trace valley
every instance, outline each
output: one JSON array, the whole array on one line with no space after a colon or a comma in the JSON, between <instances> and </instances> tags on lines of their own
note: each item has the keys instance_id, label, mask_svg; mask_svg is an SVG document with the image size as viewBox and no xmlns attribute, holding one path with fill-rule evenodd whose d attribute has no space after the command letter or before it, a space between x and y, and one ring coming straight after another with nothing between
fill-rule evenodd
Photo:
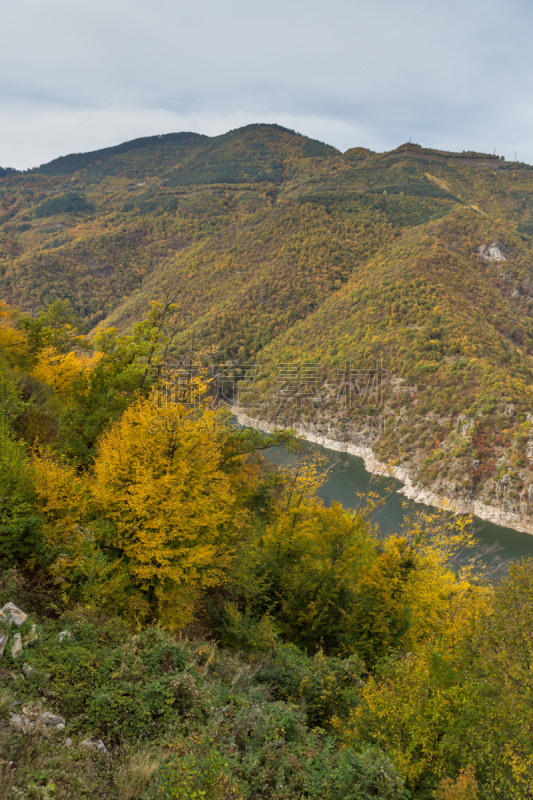
<instances>
[{"instance_id":1,"label":"valley","mask_svg":"<svg viewBox=\"0 0 533 800\"><path fill-rule=\"evenodd\" d=\"M167 357L175 364L182 359L192 338L199 337L212 365L223 365L228 382L253 374L253 392L240 398L256 403L246 413L272 423L281 416L292 423L325 426L342 442L371 449L376 458L408 473L417 491L445 497L459 508L498 509L518 530L533 530L533 440L531 430L533 359L533 219L529 210L533 189L533 168L481 153L447 153L408 143L384 154L355 147L344 153L276 125L253 125L213 138L187 132L143 139L91 153L62 157L29 172L0 171L0 295L9 305L34 315L56 300L68 301L89 332L114 327L126 333L174 285L187 286L180 308L180 325ZM298 373L281 385L281 365L316 365L312 381ZM338 388L349 364L349 397ZM379 367L379 387L369 388L368 376Z\"/></svg>"}]
</instances>

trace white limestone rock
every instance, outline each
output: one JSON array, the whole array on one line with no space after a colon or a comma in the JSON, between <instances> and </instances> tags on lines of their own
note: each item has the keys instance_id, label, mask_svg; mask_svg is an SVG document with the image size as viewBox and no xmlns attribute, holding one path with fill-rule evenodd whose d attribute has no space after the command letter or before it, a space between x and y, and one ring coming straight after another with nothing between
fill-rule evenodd
<instances>
[{"instance_id":1,"label":"white limestone rock","mask_svg":"<svg viewBox=\"0 0 533 800\"><path fill-rule=\"evenodd\" d=\"M6 615L0 611L0 660L2 659L9 636L12 622L11 618Z\"/></svg>"},{"instance_id":2,"label":"white limestone rock","mask_svg":"<svg viewBox=\"0 0 533 800\"><path fill-rule=\"evenodd\" d=\"M8 617L10 617L13 623L16 627L20 627L28 618L28 615L16 607L12 602L7 602L0 611L0 613Z\"/></svg>"},{"instance_id":3,"label":"white limestone rock","mask_svg":"<svg viewBox=\"0 0 533 800\"><path fill-rule=\"evenodd\" d=\"M481 257L485 260L490 261L505 261L506 258L502 252L501 248L498 242L494 242L490 245L482 245L478 248L478 252Z\"/></svg>"},{"instance_id":4,"label":"white limestone rock","mask_svg":"<svg viewBox=\"0 0 533 800\"><path fill-rule=\"evenodd\" d=\"M13 658L17 658L21 651L23 647L22 642L22 638L20 633L16 633L13 638L11 649L11 654Z\"/></svg>"}]
</instances>

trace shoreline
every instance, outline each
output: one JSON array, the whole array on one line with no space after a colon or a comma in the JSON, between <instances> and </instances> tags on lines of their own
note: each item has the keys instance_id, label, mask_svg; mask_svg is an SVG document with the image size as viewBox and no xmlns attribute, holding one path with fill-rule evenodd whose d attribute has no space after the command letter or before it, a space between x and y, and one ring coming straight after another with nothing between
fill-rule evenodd
<instances>
[{"instance_id":1,"label":"shoreline","mask_svg":"<svg viewBox=\"0 0 533 800\"><path fill-rule=\"evenodd\" d=\"M360 445L350 442L344 442L310 433L301 425L294 429L308 441L337 452L343 452L363 459L366 470L370 473L392 477L404 484L398 491L410 500L457 514L471 514L482 520L523 533L533 535L533 521L491 505L487 505L480 500L455 499L415 484L408 469L400 466L392 467L378 460L368 445ZM246 414L235 409L234 412L239 424L268 433L273 426L265 420L253 419Z\"/></svg>"}]
</instances>

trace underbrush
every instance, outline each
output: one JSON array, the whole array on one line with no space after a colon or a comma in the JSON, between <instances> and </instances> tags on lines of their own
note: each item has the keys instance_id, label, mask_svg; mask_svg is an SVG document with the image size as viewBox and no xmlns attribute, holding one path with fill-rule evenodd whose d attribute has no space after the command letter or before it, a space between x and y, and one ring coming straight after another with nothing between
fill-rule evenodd
<instances>
[{"instance_id":1,"label":"underbrush","mask_svg":"<svg viewBox=\"0 0 533 800\"><path fill-rule=\"evenodd\" d=\"M319 653L312 659L291 645L279 645L255 662L205 640L177 639L155 627L134 635L122 622L95 611L76 610L55 618L31 618L37 622L38 642L14 659L8 647L0 666L0 683L2 774L0 799L37 798L60 800L89 797L119 800L180 798L214 800L229 798L283 800L294 797L339 800L404 797L403 780L386 755L375 747L360 752L339 746L335 739L335 721L343 720L359 700L362 666L355 658L333 659ZM17 731L9 721L11 714L37 707L65 718L64 729ZM108 753L94 745L101 739Z\"/></svg>"}]
</instances>

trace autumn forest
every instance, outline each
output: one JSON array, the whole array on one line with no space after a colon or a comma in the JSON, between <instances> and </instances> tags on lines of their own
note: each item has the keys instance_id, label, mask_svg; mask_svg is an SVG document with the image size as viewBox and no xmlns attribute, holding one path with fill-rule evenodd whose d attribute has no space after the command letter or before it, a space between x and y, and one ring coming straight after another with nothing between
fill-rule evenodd
<instances>
[{"instance_id":1,"label":"autumn forest","mask_svg":"<svg viewBox=\"0 0 533 800\"><path fill-rule=\"evenodd\" d=\"M383 538L372 518L380 498L372 484L351 511L321 498L320 487L343 463L302 445L298 424L320 426L335 438L365 445L386 465L408 469L418 485L461 502L481 502L529 523L533 520L533 216L533 167L477 152L448 153L409 143L383 154L356 147L344 153L277 125L251 125L215 138L185 132L141 139L99 151L65 156L28 172L0 169L0 608L0 798L32 798L312 800L526 800L533 797L532 690L533 561L526 559L493 571L482 558L470 516L423 507L406 515L401 532ZM272 424L269 433L236 424L235 407ZM283 466L274 466L264 455L273 448L286 451ZM29 615L21 623L9 603Z\"/></svg>"}]
</instances>

